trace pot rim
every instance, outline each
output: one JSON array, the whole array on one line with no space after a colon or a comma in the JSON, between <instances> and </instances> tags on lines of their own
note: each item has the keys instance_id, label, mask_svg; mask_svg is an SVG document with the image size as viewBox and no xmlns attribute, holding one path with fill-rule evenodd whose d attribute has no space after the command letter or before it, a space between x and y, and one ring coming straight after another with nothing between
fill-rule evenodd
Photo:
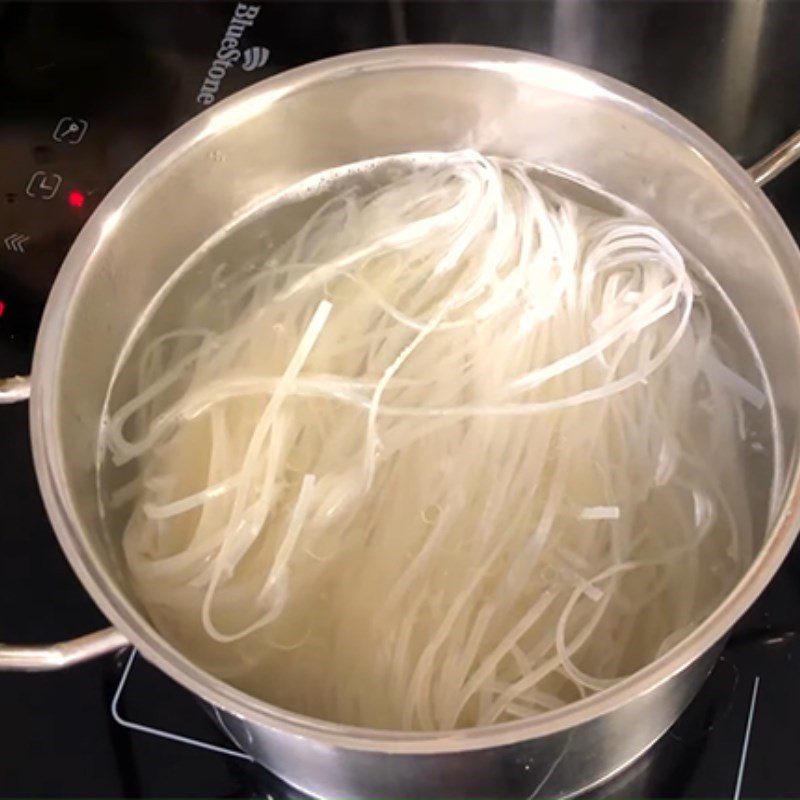
<instances>
[{"instance_id":1,"label":"pot rim","mask_svg":"<svg viewBox=\"0 0 800 800\"><path fill-rule=\"evenodd\" d=\"M465 69L512 73L523 79L526 67L568 82L570 91L629 108L686 145L712 165L727 187L749 206L770 249L782 264L800 265L800 252L776 210L742 167L704 132L664 104L616 79L548 57L517 50L471 45L415 45L368 50L315 62L271 77L235 94L188 121L149 152L114 186L82 229L64 261L47 302L34 352L30 416L34 461L44 503L62 549L85 589L114 626L150 661L174 680L216 707L245 720L329 745L356 750L401 754L432 754L484 749L554 734L602 717L679 674L722 638L760 594L791 548L800 520L800 472L794 467L780 512L753 563L721 605L674 649L612 687L563 707L526 719L463 730L440 732L404 732L369 729L329 722L284 710L244 693L199 668L162 637L119 591L81 532L78 516L66 489L65 457L57 431L56 385L65 325L74 295L88 266L141 187L199 142L263 111L284 95L321 81L329 81L355 73L414 68Z\"/></svg>"}]
</instances>

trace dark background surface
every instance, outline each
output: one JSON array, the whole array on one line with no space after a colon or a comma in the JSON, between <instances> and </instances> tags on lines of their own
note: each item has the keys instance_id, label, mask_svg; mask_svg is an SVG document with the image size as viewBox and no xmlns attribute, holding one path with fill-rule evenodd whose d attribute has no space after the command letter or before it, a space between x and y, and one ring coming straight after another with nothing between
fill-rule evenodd
<instances>
[{"instance_id":1,"label":"dark background surface","mask_svg":"<svg viewBox=\"0 0 800 800\"><path fill-rule=\"evenodd\" d=\"M59 264L84 221L113 184L158 141L203 108L194 101L235 3L13 3L0 5L0 304L0 376L28 372L38 318ZM222 82L218 99L276 72L329 55L394 43L455 42L501 45L544 53L598 69L648 92L693 120L745 164L751 163L800 126L800 3L751 0L708 2L374 2L265 2L242 44L270 48L268 64L250 73L234 66ZM783 569L737 629L704 690L677 725L645 758L595 795L623 797L733 797L754 678L761 681L742 789L742 797L800 797L800 638L800 550L796 547ZM0 796L248 796L281 793L281 788L239 760L125 730L110 719L109 706L123 661L111 657L58 674L0 676ZM106 625L62 557L40 502L31 461L25 407L0 407L0 640L31 643L62 640ZM193 697L138 659L121 707L128 718L220 744L224 742ZM800 232L800 169L797 165L766 190L796 237ZM74 145L51 138L58 119L69 115L89 122L83 141ZM52 200L27 196L25 187L37 170L63 179ZM9 250L1 240L15 233L26 237L23 254ZM70 190L85 195L81 208L68 204Z\"/></svg>"}]
</instances>

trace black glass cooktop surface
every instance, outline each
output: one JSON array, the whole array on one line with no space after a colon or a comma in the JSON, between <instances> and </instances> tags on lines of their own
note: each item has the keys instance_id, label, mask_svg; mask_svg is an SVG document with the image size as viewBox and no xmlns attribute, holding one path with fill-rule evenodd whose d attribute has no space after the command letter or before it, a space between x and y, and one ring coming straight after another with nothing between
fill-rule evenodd
<instances>
[{"instance_id":1,"label":"black glass cooktop surface","mask_svg":"<svg viewBox=\"0 0 800 800\"><path fill-rule=\"evenodd\" d=\"M800 4L762 0L719 2L403 2L247 2L250 22L241 33L239 61L214 64L235 3L0 3L0 376L27 373L41 310L61 261L80 228L113 184L160 139L209 105L247 85L288 68L334 54L397 43L460 42L518 47L586 65L620 78L666 102L698 124L746 165L800 127ZM800 795L800 635L800 551L797 546L769 588L737 627L700 695L670 732L645 757L593 796L602 797L795 797ZM293 795L292 790L241 759L122 727L109 711L127 657L124 653L58 673L30 675L0 674L0 796L228 797ZM61 640L100 628L105 623L62 557L41 504L32 467L25 406L0 406L0 640L32 643ZM118 708L124 718L221 747L229 746L191 695L137 658ZM792 232L800 235L800 165L766 189Z\"/></svg>"}]
</instances>

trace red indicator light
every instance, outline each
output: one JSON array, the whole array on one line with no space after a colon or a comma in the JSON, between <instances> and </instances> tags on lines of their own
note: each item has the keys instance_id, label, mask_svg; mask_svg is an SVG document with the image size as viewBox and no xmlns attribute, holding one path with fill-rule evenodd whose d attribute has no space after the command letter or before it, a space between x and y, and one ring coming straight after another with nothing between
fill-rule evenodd
<instances>
[{"instance_id":1,"label":"red indicator light","mask_svg":"<svg viewBox=\"0 0 800 800\"><path fill-rule=\"evenodd\" d=\"M1 299L0 302L0 317L1 319L5 311L5 304Z\"/></svg>"},{"instance_id":2,"label":"red indicator light","mask_svg":"<svg viewBox=\"0 0 800 800\"><path fill-rule=\"evenodd\" d=\"M85 195L77 190L73 190L68 193L67 199L69 204L73 207L82 207L84 203L85 199Z\"/></svg>"}]
</instances>

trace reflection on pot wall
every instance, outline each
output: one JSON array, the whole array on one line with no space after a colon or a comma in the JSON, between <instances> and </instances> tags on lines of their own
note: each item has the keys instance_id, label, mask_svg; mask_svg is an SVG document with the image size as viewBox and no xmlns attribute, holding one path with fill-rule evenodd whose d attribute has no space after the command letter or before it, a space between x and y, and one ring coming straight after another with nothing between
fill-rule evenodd
<instances>
[{"instance_id":1,"label":"reflection on pot wall","mask_svg":"<svg viewBox=\"0 0 800 800\"><path fill-rule=\"evenodd\" d=\"M644 2L608 0L554 0L550 2L447 2L421 3L393 0L392 31L397 42L452 42L503 45L539 52L601 71L627 82L670 105L694 121L742 162L753 162L800 126L800 104L787 104L783 98L800 92L800 71L795 64L800 36L800 16L795 3L772 0L741 0L672 3L655 0Z\"/></svg>"}]
</instances>

